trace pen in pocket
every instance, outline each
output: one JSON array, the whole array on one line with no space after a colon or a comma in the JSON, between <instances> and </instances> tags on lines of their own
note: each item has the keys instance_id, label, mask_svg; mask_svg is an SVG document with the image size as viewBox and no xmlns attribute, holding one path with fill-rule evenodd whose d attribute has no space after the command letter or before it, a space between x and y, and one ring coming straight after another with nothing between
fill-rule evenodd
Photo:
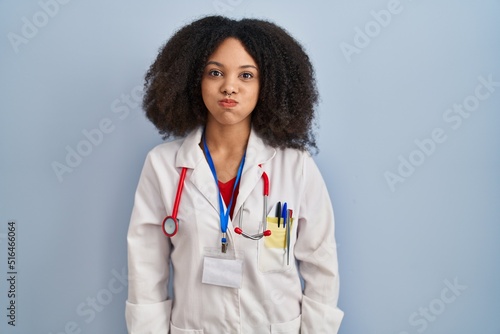
<instances>
[{"instance_id":1,"label":"pen in pocket","mask_svg":"<svg viewBox=\"0 0 500 334\"><path fill-rule=\"evenodd\" d=\"M287 211L287 215L286 234L286 243L287 261L287 265L289 265L290 255L290 233L292 217L293 212L291 209Z\"/></svg>"},{"instance_id":2,"label":"pen in pocket","mask_svg":"<svg viewBox=\"0 0 500 334\"><path fill-rule=\"evenodd\" d=\"M288 215L287 204L288 203L284 202L282 207L282 211L281 216L283 219L283 228L286 228Z\"/></svg>"},{"instance_id":3,"label":"pen in pocket","mask_svg":"<svg viewBox=\"0 0 500 334\"><path fill-rule=\"evenodd\" d=\"M276 208L276 212L277 222L278 220L277 224L278 228L280 227L281 213L282 215L281 208L281 202L278 202Z\"/></svg>"}]
</instances>

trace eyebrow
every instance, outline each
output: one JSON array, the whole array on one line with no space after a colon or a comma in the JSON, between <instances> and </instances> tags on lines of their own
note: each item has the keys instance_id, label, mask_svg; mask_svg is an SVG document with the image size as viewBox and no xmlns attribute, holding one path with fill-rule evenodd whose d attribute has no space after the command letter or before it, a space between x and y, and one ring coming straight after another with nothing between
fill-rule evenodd
<instances>
[{"instance_id":1,"label":"eyebrow","mask_svg":"<svg viewBox=\"0 0 500 334\"><path fill-rule=\"evenodd\" d=\"M206 65L204 66L212 65L210 64L215 65L220 67L224 67L224 65L216 61L208 61ZM256 66L252 65L243 65L238 67L243 69L246 68L253 68L257 70L259 69Z\"/></svg>"}]
</instances>

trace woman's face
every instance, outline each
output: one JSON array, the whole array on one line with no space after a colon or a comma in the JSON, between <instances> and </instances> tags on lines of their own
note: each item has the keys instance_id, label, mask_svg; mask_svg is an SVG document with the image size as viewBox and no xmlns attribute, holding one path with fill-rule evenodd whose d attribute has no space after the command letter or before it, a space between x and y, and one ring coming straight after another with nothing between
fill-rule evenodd
<instances>
[{"instance_id":1,"label":"woman's face","mask_svg":"<svg viewBox=\"0 0 500 334\"><path fill-rule=\"evenodd\" d=\"M240 41L234 38L226 38L208 59L201 82L202 98L209 112L207 122L216 122L220 125L234 125L243 123L250 124L250 116L257 103L259 92L259 71L256 63L252 57L247 53Z\"/></svg>"}]
</instances>

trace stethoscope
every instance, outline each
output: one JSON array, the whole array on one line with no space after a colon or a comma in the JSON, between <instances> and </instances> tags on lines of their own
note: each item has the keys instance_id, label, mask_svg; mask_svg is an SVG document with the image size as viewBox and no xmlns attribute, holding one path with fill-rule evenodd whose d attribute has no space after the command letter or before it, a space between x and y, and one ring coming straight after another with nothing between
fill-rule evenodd
<instances>
[{"instance_id":1,"label":"stethoscope","mask_svg":"<svg viewBox=\"0 0 500 334\"><path fill-rule=\"evenodd\" d=\"M172 214L165 217L162 224L162 228L163 232L167 237L171 237L175 236L179 228L179 223L177 216L181 198L187 170L187 168L183 166L181 173L175 198ZM239 226L234 229L235 233L252 240L258 240L265 236L271 236L271 231L267 229L267 206L269 191L269 179L267 174L264 170L262 174L263 186L263 213L262 222L263 232L251 235L244 232L241 227L242 214L240 214Z\"/></svg>"},{"instance_id":2,"label":"stethoscope","mask_svg":"<svg viewBox=\"0 0 500 334\"><path fill-rule=\"evenodd\" d=\"M180 177L177 189L172 215L167 215L163 221L162 225L162 229L164 234L169 237L173 237L177 232L179 227L179 223L177 217L178 210L181 196L182 195L183 187L185 180L187 169L186 167L183 167Z\"/></svg>"},{"instance_id":3,"label":"stethoscope","mask_svg":"<svg viewBox=\"0 0 500 334\"><path fill-rule=\"evenodd\" d=\"M269 192L269 179L267 173L263 170L262 176L264 188L263 195L263 215L262 220L263 232L252 235L247 234L241 229L242 223L242 219L243 215L241 212L239 219L239 226L234 228L234 232L245 237L246 238L254 240L258 240L265 236L271 236L271 231L267 229L267 203Z\"/></svg>"}]
</instances>

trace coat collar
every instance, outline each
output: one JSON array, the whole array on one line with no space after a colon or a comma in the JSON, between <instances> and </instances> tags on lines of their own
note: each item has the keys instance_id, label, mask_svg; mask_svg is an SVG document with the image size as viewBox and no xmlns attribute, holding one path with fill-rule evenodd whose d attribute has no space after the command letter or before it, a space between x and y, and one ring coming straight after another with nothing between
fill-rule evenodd
<instances>
[{"instance_id":1,"label":"coat collar","mask_svg":"<svg viewBox=\"0 0 500 334\"><path fill-rule=\"evenodd\" d=\"M176 160L176 167L180 168L185 167L193 170L189 179L202 194L217 212L219 211L219 199L214 180L211 172L202 150L199 145L201 141L204 128L200 127L189 134L182 143L177 153ZM258 185L264 171L259 165L263 165L275 156L276 149L265 144L252 128L249 138L246 153L245 163L240 183L238 196L235 205L234 212L237 213L242 204L248 197L254 188Z\"/></svg>"},{"instance_id":2,"label":"coat collar","mask_svg":"<svg viewBox=\"0 0 500 334\"><path fill-rule=\"evenodd\" d=\"M176 161L176 167L180 168L185 167L192 169L195 169L199 163L206 159L205 158L203 152L199 145L201 141L204 128L200 127L199 128L191 132L184 140L177 154ZM248 169L252 165L256 165L263 164L273 158L277 151L272 147L265 145L263 141L255 132L252 127L249 139L246 154L246 159L244 171Z\"/></svg>"}]
</instances>

